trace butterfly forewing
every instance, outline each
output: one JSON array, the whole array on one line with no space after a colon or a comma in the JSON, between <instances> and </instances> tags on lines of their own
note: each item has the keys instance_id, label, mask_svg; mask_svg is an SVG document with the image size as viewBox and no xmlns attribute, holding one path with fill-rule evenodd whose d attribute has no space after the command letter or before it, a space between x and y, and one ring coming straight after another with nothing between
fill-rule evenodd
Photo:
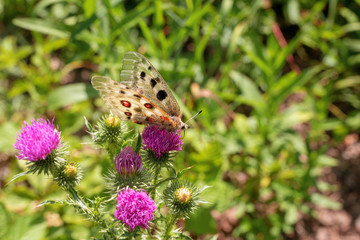
<instances>
[{"instance_id":1,"label":"butterfly forewing","mask_svg":"<svg viewBox=\"0 0 360 240\"><path fill-rule=\"evenodd\" d=\"M129 52L124 55L123 68L121 72L121 83L133 89L149 99L156 105L171 116L180 116L181 114L180 108L171 91L168 86L164 80L152 64L144 57L140 54L135 52Z\"/></svg>"},{"instance_id":2,"label":"butterfly forewing","mask_svg":"<svg viewBox=\"0 0 360 240\"><path fill-rule=\"evenodd\" d=\"M172 120L169 115L160 108L156 107L155 103L154 103L149 99L128 86L110 79L106 77L97 76L92 78L92 84L100 93L104 101L113 113L117 115L120 119L132 121L141 124L148 123L159 124L159 125L163 124L165 117L169 125L175 126L175 124Z\"/></svg>"}]
</instances>

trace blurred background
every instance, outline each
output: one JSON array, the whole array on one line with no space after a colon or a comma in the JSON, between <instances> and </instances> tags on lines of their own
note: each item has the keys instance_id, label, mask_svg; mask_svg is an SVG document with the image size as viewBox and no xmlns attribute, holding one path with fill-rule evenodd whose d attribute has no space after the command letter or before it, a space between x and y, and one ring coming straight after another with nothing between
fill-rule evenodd
<instances>
[{"instance_id":1,"label":"blurred background","mask_svg":"<svg viewBox=\"0 0 360 240\"><path fill-rule=\"evenodd\" d=\"M12 146L24 120L41 117L50 119L54 116L64 139L70 146L71 160L79 163L86 173L78 189L82 195L91 198L104 193L103 175L111 165L111 160L93 146L84 125L84 116L93 123L108 111L89 81L93 75L104 75L119 81L123 54L128 51L135 51L144 55L156 67L178 98L186 120L201 109L203 113L190 123L193 128L187 131L183 150L176 158L176 169L193 166L183 177L200 187L212 185L200 196L209 203L201 206L191 218L179 224L195 239L274 239L360 239L360 143L359 139L360 119L360 1L293 0L155 1L87 0L1 0L0 8L0 239L88 239L99 234L86 219L76 214L73 208L59 205L36 206L44 200L66 200L66 195L47 177L29 175L7 184L14 175L25 170L25 161L18 161ZM130 123L131 128L139 127Z\"/></svg>"}]
</instances>

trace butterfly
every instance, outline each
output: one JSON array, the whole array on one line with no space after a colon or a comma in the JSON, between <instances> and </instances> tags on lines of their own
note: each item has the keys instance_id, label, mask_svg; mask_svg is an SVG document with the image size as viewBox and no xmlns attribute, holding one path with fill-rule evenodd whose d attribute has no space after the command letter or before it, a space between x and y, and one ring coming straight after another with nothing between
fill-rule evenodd
<instances>
[{"instance_id":1,"label":"butterfly","mask_svg":"<svg viewBox=\"0 0 360 240\"><path fill-rule=\"evenodd\" d=\"M181 129L187 129L189 126L181 121L182 113L178 104L170 89L162 77L152 64L141 54L134 52L128 52L124 54L123 67L120 76L120 83L113 80L107 77L99 76L94 76L91 81L94 88L99 91L101 96L105 103L113 113L123 120L131 121L138 124L153 124L158 125L169 131L175 131Z\"/></svg>"}]
</instances>

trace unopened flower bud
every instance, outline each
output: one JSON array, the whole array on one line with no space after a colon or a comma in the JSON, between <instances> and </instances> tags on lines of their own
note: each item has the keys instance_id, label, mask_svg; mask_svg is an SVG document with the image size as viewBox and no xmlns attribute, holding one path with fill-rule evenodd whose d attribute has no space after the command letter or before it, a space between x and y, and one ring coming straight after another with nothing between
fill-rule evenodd
<instances>
[{"instance_id":1,"label":"unopened flower bud","mask_svg":"<svg viewBox=\"0 0 360 240\"><path fill-rule=\"evenodd\" d=\"M176 190L176 196L179 202L184 203L188 203L191 198L191 192L187 187L183 187Z\"/></svg>"},{"instance_id":2,"label":"unopened flower bud","mask_svg":"<svg viewBox=\"0 0 360 240\"><path fill-rule=\"evenodd\" d=\"M54 172L54 181L60 186L66 189L70 187L74 187L75 185L79 184L80 181L82 176L82 171L75 163L71 162L69 163L65 163L60 165L56 172Z\"/></svg>"},{"instance_id":3,"label":"unopened flower bud","mask_svg":"<svg viewBox=\"0 0 360 240\"><path fill-rule=\"evenodd\" d=\"M124 176L132 176L140 170L142 166L142 163L141 156L135 152L132 148L132 147L128 146L123 149L114 159L115 167L118 173Z\"/></svg>"},{"instance_id":4,"label":"unopened flower bud","mask_svg":"<svg viewBox=\"0 0 360 240\"><path fill-rule=\"evenodd\" d=\"M77 173L77 167L73 164L75 163L70 163L66 166L65 170L65 174L69 177L75 177Z\"/></svg>"},{"instance_id":5,"label":"unopened flower bud","mask_svg":"<svg viewBox=\"0 0 360 240\"><path fill-rule=\"evenodd\" d=\"M120 122L118 117L114 115L110 114L106 119L105 121L107 125L107 126L112 127L118 127Z\"/></svg>"},{"instance_id":6,"label":"unopened flower bud","mask_svg":"<svg viewBox=\"0 0 360 240\"><path fill-rule=\"evenodd\" d=\"M176 215L178 217L188 217L198 206L200 202L198 195L199 195L200 191L195 187L189 183L182 181L175 180L164 190L164 196L163 194L165 204L170 210L172 214Z\"/></svg>"}]
</instances>

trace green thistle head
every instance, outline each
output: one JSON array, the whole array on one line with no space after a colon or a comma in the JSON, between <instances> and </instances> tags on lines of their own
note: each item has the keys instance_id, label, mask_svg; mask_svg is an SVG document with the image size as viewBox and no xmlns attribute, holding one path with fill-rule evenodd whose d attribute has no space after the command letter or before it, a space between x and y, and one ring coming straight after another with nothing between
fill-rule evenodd
<instances>
[{"instance_id":1,"label":"green thistle head","mask_svg":"<svg viewBox=\"0 0 360 240\"><path fill-rule=\"evenodd\" d=\"M66 162L68 163L61 164L53 176L54 177L54 181L60 186L65 189L67 189L71 187L73 187L79 183L82 177L82 172L78 165L76 163L70 162Z\"/></svg>"},{"instance_id":2,"label":"green thistle head","mask_svg":"<svg viewBox=\"0 0 360 240\"><path fill-rule=\"evenodd\" d=\"M176 181L171 182L169 186L164 190L164 201L166 206L170 209L171 213L180 217L188 217L198 206L200 202L199 197L200 192L197 187L194 186L189 183L184 181L180 181L176 180Z\"/></svg>"}]
</instances>

